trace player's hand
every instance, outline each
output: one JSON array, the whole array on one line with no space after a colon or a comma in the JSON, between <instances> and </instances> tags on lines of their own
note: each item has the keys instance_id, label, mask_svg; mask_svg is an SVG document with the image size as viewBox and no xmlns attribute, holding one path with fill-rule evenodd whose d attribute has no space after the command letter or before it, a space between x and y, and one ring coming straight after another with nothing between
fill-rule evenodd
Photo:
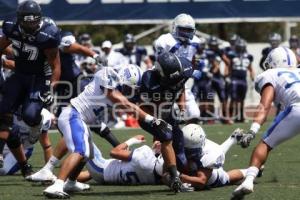
<instances>
[{"instance_id":1,"label":"player's hand","mask_svg":"<svg viewBox=\"0 0 300 200\"><path fill-rule=\"evenodd\" d=\"M142 135L138 135L134 137L133 137L123 143L127 144L128 147L131 147L133 145L140 144L144 142L145 142L144 136Z\"/></svg>"},{"instance_id":2,"label":"player's hand","mask_svg":"<svg viewBox=\"0 0 300 200\"><path fill-rule=\"evenodd\" d=\"M54 99L54 98L50 91L40 92L39 94L39 98L44 104L44 105L48 106L51 105Z\"/></svg>"},{"instance_id":3,"label":"player's hand","mask_svg":"<svg viewBox=\"0 0 300 200\"><path fill-rule=\"evenodd\" d=\"M241 139L240 142L241 147L243 148L247 148L250 144L250 143L255 137L255 133L252 131L250 130L245 134L244 135Z\"/></svg>"}]
</instances>

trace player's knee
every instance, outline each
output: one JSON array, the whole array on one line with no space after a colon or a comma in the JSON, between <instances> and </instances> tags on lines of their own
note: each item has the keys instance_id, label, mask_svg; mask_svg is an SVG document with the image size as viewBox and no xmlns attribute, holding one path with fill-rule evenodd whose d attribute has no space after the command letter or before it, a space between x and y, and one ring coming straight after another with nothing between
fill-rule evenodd
<instances>
[{"instance_id":1,"label":"player's knee","mask_svg":"<svg viewBox=\"0 0 300 200\"><path fill-rule=\"evenodd\" d=\"M40 110L29 109L25 109L23 110L23 114L22 116L25 123L30 126L35 126L39 125L42 119L42 117L40 113L41 113Z\"/></svg>"},{"instance_id":2,"label":"player's knee","mask_svg":"<svg viewBox=\"0 0 300 200\"><path fill-rule=\"evenodd\" d=\"M1 114L0 117L0 131L10 131L12 127L13 121L13 116L9 114Z\"/></svg>"},{"instance_id":3,"label":"player's knee","mask_svg":"<svg viewBox=\"0 0 300 200\"><path fill-rule=\"evenodd\" d=\"M14 129L13 129L7 140L7 146L11 149L15 149L19 147L20 147L21 143L20 138L18 134L18 131Z\"/></svg>"}]
</instances>

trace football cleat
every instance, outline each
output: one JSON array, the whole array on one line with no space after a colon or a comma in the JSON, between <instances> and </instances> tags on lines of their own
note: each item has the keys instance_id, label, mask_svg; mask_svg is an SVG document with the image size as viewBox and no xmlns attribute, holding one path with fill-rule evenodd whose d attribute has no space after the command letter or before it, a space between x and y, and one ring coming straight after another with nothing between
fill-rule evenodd
<instances>
[{"instance_id":1,"label":"football cleat","mask_svg":"<svg viewBox=\"0 0 300 200\"><path fill-rule=\"evenodd\" d=\"M192 185L187 183L183 183L181 187L180 188L180 192L191 192L195 190L194 186L193 188Z\"/></svg>"},{"instance_id":2,"label":"football cleat","mask_svg":"<svg viewBox=\"0 0 300 200\"><path fill-rule=\"evenodd\" d=\"M21 173L24 178L33 174L35 172L32 170L32 166L29 164L25 164L25 165L21 167Z\"/></svg>"},{"instance_id":3,"label":"football cleat","mask_svg":"<svg viewBox=\"0 0 300 200\"><path fill-rule=\"evenodd\" d=\"M27 178L24 178L28 181L37 182L54 182L57 178L51 171L43 168L44 169L42 169L35 173L31 175L25 177Z\"/></svg>"},{"instance_id":4,"label":"football cleat","mask_svg":"<svg viewBox=\"0 0 300 200\"><path fill-rule=\"evenodd\" d=\"M231 200L239 200L244 198L244 196L249 194L253 192L254 192L254 187L253 182L248 182L244 181L241 185L236 188L232 194L232 196Z\"/></svg>"},{"instance_id":5,"label":"football cleat","mask_svg":"<svg viewBox=\"0 0 300 200\"><path fill-rule=\"evenodd\" d=\"M71 181L69 180L65 182L64 187L64 191L69 192L78 192L90 190L90 186L89 184L85 184L77 181Z\"/></svg>"},{"instance_id":6,"label":"football cleat","mask_svg":"<svg viewBox=\"0 0 300 200\"><path fill-rule=\"evenodd\" d=\"M182 183L179 177L175 177L172 181L171 179L170 188L176 193L180 192L180 190L182 187Z\"/></svg>"},{"instance_id":7,"label":"football cleat","mask_svg":"<svg viewBox=\"0 0 300 200\"><path fill-rule=\"evenodd\" d=\"M68 194L62 190L64 189L60 187L57 186L59 185L54 184L46 188L43 192L44 195L49 198L53 198L64 199L70 198L69 194Z\"/></svg>"}]
</instances>

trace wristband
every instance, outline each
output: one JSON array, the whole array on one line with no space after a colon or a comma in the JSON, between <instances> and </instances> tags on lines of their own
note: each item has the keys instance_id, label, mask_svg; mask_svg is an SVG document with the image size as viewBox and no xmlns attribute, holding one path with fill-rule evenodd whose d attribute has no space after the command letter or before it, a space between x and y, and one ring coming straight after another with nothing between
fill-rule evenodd
<instances>
[{"instance_id":1,"label":"wristband","mask_svg":"<svg viewBox=\"0 0 300 200\"><path fill-rule=\"evenodd\" d=\"M143 120L147 123L151 123L154 119L154 117L148 114L144 117L146 118Z\"/></svg>"},{"instance_id":2,"label":"wristband","mask_svg":"<svg viewBox=\"0 0 300 200\"><path fill-rule=\"evenodd\" d=\"M255 122L253 122L250 128L250 130L254 132L256 134L259 130L261 126L259 123Z\"/></svg>"},{"instance_id":3,"label":"wristband","mask_svg":"<svg viewBox=\"0 0 300 200\"><path fill-rule=\"evenodd\" d=\"M132 138L128 139L128 140L124 142L128 147L132 146L132 145L141 143L141 141L135 138Z\"/></svg>"}]
</instances>

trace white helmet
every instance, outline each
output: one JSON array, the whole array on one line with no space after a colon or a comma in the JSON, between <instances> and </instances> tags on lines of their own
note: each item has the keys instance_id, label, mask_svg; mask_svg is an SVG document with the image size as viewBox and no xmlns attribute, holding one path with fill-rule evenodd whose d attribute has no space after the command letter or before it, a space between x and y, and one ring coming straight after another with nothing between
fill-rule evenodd
<instances>
[{"instance_id":1,"label":"white helmet","mask_svg":"<svg viewBox=\"0 0 300 200\"><path fill-rule=\"evenodd\" d=\"M184 139L184 147L188 149L201 149L204 147L206 138L206 135L204 131L200 125L196 124L188 124L182 128Z\"/></svg>"},{"instance_id":2,"label":"white helmet","mask_svg":"<svg viewBox=\"0 0 300 200\"><path fill-rule=\"evenodd\" d=\"M176 16L173 22L173 29L172 33L174 37L180 40L184 41L191 40L193 37L195 33L195 22L193 18L188 14L183 13Z\"/></svg>"},{"instance_id":3,"label":"white helmet","mask_svg":"<svg viewBox=\"0 0 300 200\"><path fill-rule=\"evenodd\" d=\"M297 60L295 55L293 51L286 47L278 47L274 49L268 54L268 55L263 65L265 69L265 70L273 68L288 68L297 67Z\"/></svg>"},{"instance_id":4,"label":"white helmet","mask_svg":"<svg viewBox=\"0 0 300 200\"><path fill-rule=\"evenodd\" d=\"M139 88L141 81L142 75L143 73L140 67L136 65L132 64L128 64L120 68L119 73L118 71L119 78L120 76L120 81L121 85L125 85L128 86L133 89Z\"/></svg>"}]
</instances>

